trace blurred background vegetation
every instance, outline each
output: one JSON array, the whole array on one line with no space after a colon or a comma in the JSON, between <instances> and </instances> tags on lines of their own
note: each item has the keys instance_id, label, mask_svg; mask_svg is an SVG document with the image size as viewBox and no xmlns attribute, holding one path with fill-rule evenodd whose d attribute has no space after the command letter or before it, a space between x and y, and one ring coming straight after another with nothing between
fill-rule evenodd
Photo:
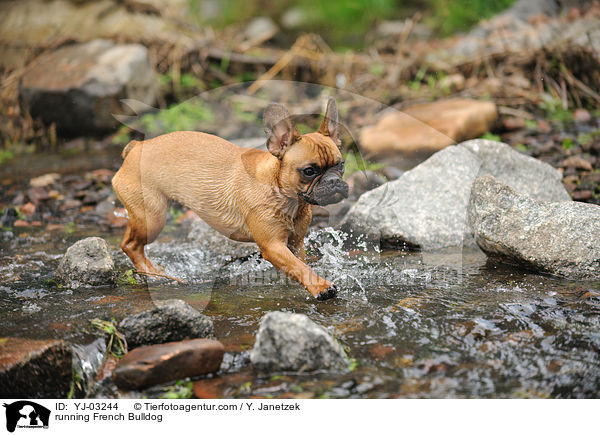
<instances>
[{"instance_id":1,"label":"blurred background vegetation","mask_svg":"<svg viewBox=\"0 0 600 435\"><path fill-rule=\"evenodd\" d=\"M482 19L488 18L510 6L516 0L336 0L330 1L308 0L259 0L255 1L239 0L189 0L194 20L200 25L221 28L234 24L246 22L257 16L267 16L289 28L298 30L288 35L291 39L299 33L308 31L320 34L332 47L339 50L360 48L364 45L366 33L378 22L408 18L419 12L423 14L425 23L439 36L448 36L457 31L466 31Z\"/></svg>"}]
</instances>

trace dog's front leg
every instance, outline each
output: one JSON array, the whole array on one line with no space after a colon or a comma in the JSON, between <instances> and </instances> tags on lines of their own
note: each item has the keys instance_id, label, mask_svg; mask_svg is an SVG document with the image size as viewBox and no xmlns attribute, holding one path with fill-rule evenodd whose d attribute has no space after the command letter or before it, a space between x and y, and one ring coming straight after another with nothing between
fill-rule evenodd
<instances>
[{"instance_id":1,"label":"dog's front leg","mask_svg":"<svg viewBox=\"0 0 600 435\"><path fill-rule=\"evenodd\" d=\"M315 297L320 300L325 300L334 297L337 291L332 283L320 277L308 266L297 258L289 249L283 241L272 239L265 243L257 243L260 249L263 257L270 262L277 268L285 273L289 277L303 284L308 291Z\"/></svg>"},{"instance_id":2,"label":"dog's front leg","mask_svg":"<svg viewBox=\"0 0 600 435\"><path fill-rule=\"evenodd\" d=\"M312 213L311 206L303 201L300 207L297 215L293 222L294 226L294 232L289 236L287 245L293 254L303 262L306 261L305 257L306 257L304 245L304 239L307 233L312 217Z\"/></svg>"},{"instance_id":3,"label":"dog's front leg","mask_svg":"<svg viewBox=\"0 0 600 435\"><path fill-rule=\"evenodd\" d=\"M285 227L274 217L269 218L264 215L257 214L256 216L249 216L247 219L247 225L264 258L270 262L278 269L285 273L290 278L300 283L315 297L320 300L325 300L334 297L337 291L332 283L318 276L312 269L293 254L288 247L288 239L289 235Z\"/></svg>"}]
</instances>

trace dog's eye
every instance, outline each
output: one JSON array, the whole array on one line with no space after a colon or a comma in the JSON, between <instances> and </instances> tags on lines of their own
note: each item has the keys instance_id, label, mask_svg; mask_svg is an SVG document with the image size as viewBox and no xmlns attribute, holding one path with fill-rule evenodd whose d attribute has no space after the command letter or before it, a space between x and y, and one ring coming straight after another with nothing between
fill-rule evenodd
<instances>
[{"instance_id":1,"label":"dog's eye","mask_svg":"<svg viewBox=\"0 0 600 435\"><path fill-rule=\"evenodd\" d=\"M304 169L303 168L302 172L305 177L310 178L314 177L317 173L315 169L312 167L308 167Z\"/></svg>"}]
</instances>

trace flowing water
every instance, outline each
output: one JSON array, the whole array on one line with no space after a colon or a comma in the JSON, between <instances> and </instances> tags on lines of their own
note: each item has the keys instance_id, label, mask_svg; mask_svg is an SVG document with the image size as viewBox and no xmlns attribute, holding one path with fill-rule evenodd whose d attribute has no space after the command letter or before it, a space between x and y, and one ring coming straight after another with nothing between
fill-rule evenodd
<instances>
[{"instance_id":1,"label":"flowing water","mask_svg":"<svg viewBox=\"0 0 600 435\"><path fill-rule=\"evenodd\" d=\"M337 298L323 302L314 301L300 285L287 280L257 255L254 246L234 244L213 232L197 222L190 231L180 227L168 229L148 250L150 258L166 267L166 272L186 279L186 285L154 280L144 284L73 290L61 289L51 280L61 255L72 242L92 234L108 240L121 273L131 265L118 249L121 231L99 232L97 228L79 229L71 235L32 229L3 234L0 243L0 336L66 339L84 354L84 345L98 350L97 333L90 325L91 318L119 319L153 306L153 300L181 298L214 320L217 338L224 344L227 352L220 373L196 382L196 393L205 397L598 397L600 386L600 281L583 283L536 274L490 261L475 247L433 252L381 251L345 242L345 235L330 228L311 231L307 238L308 263L319 273L336 283L341 290ZM247 359L262 315L273 310L303 313L326 328L343 344L353 361L353 371L344 374L312 373L263 375L253 371ZM97 350L84 365L97 365ZM144 394L160 395L160 388Z\"/></svg>"}]
</instances>

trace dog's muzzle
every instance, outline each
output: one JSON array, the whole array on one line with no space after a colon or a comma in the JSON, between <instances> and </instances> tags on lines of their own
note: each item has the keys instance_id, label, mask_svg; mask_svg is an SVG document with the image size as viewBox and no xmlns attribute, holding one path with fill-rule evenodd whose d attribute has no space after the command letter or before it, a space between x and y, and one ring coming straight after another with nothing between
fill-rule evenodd
<instances>
[{"instance_id":1,"label":"dog's muzzle","mask_svg":"<svg viewBox=\"0 0 600 435\"><path fill-rule=\"evenodd\" d=\"M348 197L348 185L343 180L340 173L336 171L332 172L327 171L321 178L310 194L300 193L300 197L310 204L323 206L336 203Z\"/></svg>"}]
</instances>

